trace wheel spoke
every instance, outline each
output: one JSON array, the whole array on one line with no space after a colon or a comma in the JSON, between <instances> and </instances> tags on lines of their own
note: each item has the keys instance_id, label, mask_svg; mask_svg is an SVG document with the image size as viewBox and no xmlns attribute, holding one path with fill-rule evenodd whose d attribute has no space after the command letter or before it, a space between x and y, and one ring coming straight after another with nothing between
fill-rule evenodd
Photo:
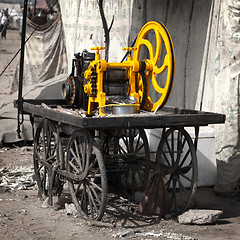
<instances>
[{"instance_id":1,"label":"wheel spoke","mask_svg":"<svg viewBox=\"0 0 240 240\"><path fill-rule=\"evenodd\" d=\"M92 194L90 187L87 185L86 186L88 195L89 201L91 208L92 218L94 218L94 213L93 208L94 208L96 213L98 212L98 208Z\"/></svg>"},{"instance_id":2,"label":"wheel spoke","mask_svg":"<svg viewBox=\"0 0 240 240\"><path fill-rule=\"evenodd\" d=\"M144 147L144 143L143 143L139 146L140 147L136 149L135 152L136 153L140 152Z\"/></svg>"},{"instance_id":3,"label":"wheel spoke","mask_svg":"<svg viewBox=\"0 0 240 240\"><path fill-rule=\"evenodd\" d=\"M81 164L81 159L79 151L79 146L76 140L74 140L74 144L76 152L76 156L72 148L70 150L78 164L80 168L80 171L83 171L82 162Z\"/></svg>"},{"instance_id":4,"label":"wheel spoke","mask_svg":"<svg viewBox=\"0 0 240 240\"><path fill-rule=\"evenodd\" d=\"M134 152L139 152L140 150L140 148L141 150L144 144L142 143L139 148L139 145L141 137L140 134L138 134L137 139L136 146L135 147L136 151Z\"/></svg>"},{"instance_id":5,"label":"wheel spoke","mask_svg":"<svg viewBox=\"0 0 240 240\"><path fill-rule=\"evenodd\" d=\"M158 62L160 58L161 52L161 41L162 43L161 39L161 35L159 31L158 30L154 30L156 38L156 43L159 43L157 44L156 45L156 49L155 54L152 60L153 64L156 65L157 65Z\"/></svg>"},{"instance_id":6,"label":"wheel spoke","mask_svg":"<svg viewBox=\"0 0 240 240\"><path fill-rule=\"evenodd\" d=\"M86 166L87 159L89 156L89 151L90 151L87 140L85 137L84 140L82 143L82 149L83 147L82 156L83 169L84 169L88 166Z\"/></svg>"},{"instance_id":7,"label":"wheel spoke","mask_svg":"<svg viewBox=\"0 0 240 240\"><path fill-rule=\"evenodd\" d=\"M94 198L98 205L99 204L100 206L101 202L101 201L96 191L95 192L95 188L93 186L89 185L90 189L92 192L94 196Z\"/></svg>"},{"instance_id":8,"label":"wheel spoke","mask_svg":"<svg viewBox=\"0 0 240 240\"><path fill-rule=\"evenodd\" d=\"M89 173L93 167L94 167L97 162L97 159L96 158L90 163L89 168Z\"/></svg>"},{"instance_id":9,"label":"wheel spoke","mask_svg":"<svg viewBox=\"0 0 240 240\"><path fill-rule=\"evenodd\" d=\"M40 165L37 169L36 167L36 172L38 172L39 173L42 168L43 166L44 168L44 165Z\"/></svg>"},{"instance_id":10,"label":"wheel spoke","mask_svg":"<svg viewBox=\"0 0 240 240\"><path fill-rule=\"evenodd\" d=\"M152 81L152 84L154 88L156 91L156 92L161 93L163 94L164 92L164 88L160 87L157 81L156 76L152 71L151 77Z\"/></svg>"},{"instance_id":11,"label":"wheel spoke","mask_svg":"<svg viewBox=\"0 0 240 240\"><path fill-rule=\"evenodd\" d=\"M166 187L168 191L170 189L170 185L172 180L172 174L171 174L167 182L166 183Z\"/></svg>"},{"instance_id":12,"label":"wheel spoke","mask_svg":"<svg viewBox=\"0 0 240 240\"><path fill-rule=\"evenodd\" d=\"M182 167L188 157L190 153L190 149L189 149L184 156L184 157L180 164L180 167Z\"/></svg>"},{"instance_id":13,"label":"wheel spoke","mask_svg":"<svg viewBox=\"0 0 240 240\"><path fill-rule=\"evenodd\" d=\"M123 146L119 146L122 150L124 153L129 152L130 152L129 141L126 137L123 137L122 139L124 144L126 148L125 150L121 147Z\"/></svg>"},{"instance_id":14,"label":"wheel spoke","mask_svg":"<svg viewBox=\"0 0 240 240\"><path fill-rule=\"evenodd\" d=\"M190 182L192 182L192 180L187 176L180 172L180 175L184 178Z\"/></svg>"},{"instance_id":15,"label":"wheel spoke","mask_svg":"<svg viewBox=\"0 0 240 240\"><path fill-rule=\"evenodd\" d=\"M119 146L119 150L121 154L126 154L127 152L125 149L124 150L120 144ZM126 149L127 149L127 148L126 147Z\"/></svg>"},{"instance_id":16,"label":"wheel spoke","mask_svg":"<svg viewBox=\"0 0 240 240\"><path fill-rule=\"evenodd\" d=\"M153 59L154 55L154 50L152 45L150 41L146 39L141 39L139 45L145 45L147 47L149 51L150 59Z\"/></svg>"},{"instance_id":17,"label":"wheel spoke","mask_svg":"<svg viewBox=\"0 0 240 240\"><path fill-rule=\"evenodd\" d=\"M166 71L167 68L169 63L169 57L167 53L164 58L164 62L161 67L158 68L157 66L154 66L153 71L154 74L161 74Z\"/></svg>"},{"instance_id":18,"label":"wheel spoke","mask_svg":"<svg viewBox=\"0 0 240 240\"><path fill-rule=\"evenodd\" d=\"M81 185L82 185L82 182L79 182L77 185L76 189L74 185L74 193L76 197L78 193Z\"/></svg>"},{"instance_id":19,"label":"wheel spoke","mask_svg":"<svg viewBox=\"0 0 240 240\"><path fill-rule=\"evenodd\" d=\"M186 190L182 184L179 178L179 176L176 176L179 187L179 191L181 192L179 192L181 200L181 205L185 204L184 203L183 195L183 191Z\"/></svg>"},{"instance_id":20,"label":"wheel spoke","mask_svg":"<svg viewBox=\"0 0 240 240\"><path fill-rule=\"evenodd\" d=\"M46 154L45 152L46 159L49 155L49 152L51 155L51 139L50 132L48 131L50 131L47 126L46 126L44 134L45 134L46 144Z\"/></svg>"},{"instance_id":21,"label":"wheel spoke","mask_svg":"<svg viewBox=\"0 0 240 240\"><path fill-rule=\"evenodd\" d=\"M69 162L70 167L71 166L74 171L75 169L75 171L78 175L80 172L80 171L70 160Z\"/></svg>"},{"instance_id":22,"label":"wheel spoke","mask_svg":"<svg viewBox=\"0 0 240 240\"><path fill-rule=\"evenodd\" d=\"M96 188L98 191L102 192L102 188L93 182L91 181L88 183L90 184L92 188Z\"/></svg>"},{"instance_id":23,"label":"wheel spoke","mask_svg":"<svg viewBox=\"0 0 240 240\"><path fill-rule=\"evenodd\" d=\"M51 160L55 160L57 156L56 154L52 156L50 156L50 157L45 159L46 162L50 162Z\"/></svg>"},{"instance_id":24,"label":"wheel spoke","mask_svg":"<svg viewBox=\"0 0 240 240\"><path fill-rule=\"evenodd\" d=\"M80 160L76 155L73 149L71 148L70 147L70 151L72 155L74 160L75 160L78 165L78 166L80 169L81 170L82 170L82 166L80 165L82 165Z\"/></svg>"},{"instance_id":25,"label":"wheel spoke","mask_svg":"<svg viewBox=\"0 0 240 240\"><path fill-rule=\"evenodd\" d=\"M181 191L183 190L186 196L189 197L189 195L186 189L182 183L179 177L180 176L177 176L177 180L179 184L179 189L180 187Z\"/></svg>"},{"instance_id":26,"label":"wheel spoke","mask_svg":"<svg viewBox=\"0 0 240 240\"><path fill-rule=\"evenodd\" d=\"M171 207L172 205L174 209L177 209L176 202L176 182L175 177L173 177L172 181L173 187L172 192L171 203Z\"/></svg>"},{"instance_id":27,"label":"wheel spoke","mask_svg":"<svg viewBox=\"0 0 240 240\"><path fill-rule=\"evenodd\" d=\"M171 156L171 161L173 164L174 160L174 154L173 156L174 152L173 154L174 149L171 150L171 148L168 141L166 141L166 145L168 150L169 155ZM171 163L171 165L172 165L172 164Z\"/></svg>"},{"instance_id":28,"label":"wheel spoke","mask_svg":"<svg viewBox=\"0 0 240 240\"><path fill-rule=\"evenodd\" d=\"M41 131L42 137L42 141L43 153L45 159L46 157L46 149L45 138L44 131Z\"/></svg>"},{"instance_id":29,"label":"wheel spoke","mask_svg":"<svg viewBox=\"0 0 240 240\"><path fill-rule=\"evenodd\" d=\"M168 165L168 166L172 166L170 163L168 159L168 157L167 157L165 152L162 152L163 155L165 160ZM170 154L170 153L169 152L169 154Z\"/></svg>"}]
</instances>

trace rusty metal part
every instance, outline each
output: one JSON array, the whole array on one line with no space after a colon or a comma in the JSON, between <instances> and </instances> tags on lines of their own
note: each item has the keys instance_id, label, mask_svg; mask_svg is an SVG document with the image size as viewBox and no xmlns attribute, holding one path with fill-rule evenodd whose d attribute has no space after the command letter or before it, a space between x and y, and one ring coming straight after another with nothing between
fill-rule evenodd
<instances>
[{"instance_id":1,"label":"rusty metal part","mask_svg":"<svg viewBox=\"0 0 240 240\"><path fill-rule=\"evenodd\" d=\"M69 76L66 81L62 86L62 95L65 100L66 100L67 104L81 106L82 102L82 98L80 84L81 86L80 81L77 77Z\"/></svg>"}]
</instances>

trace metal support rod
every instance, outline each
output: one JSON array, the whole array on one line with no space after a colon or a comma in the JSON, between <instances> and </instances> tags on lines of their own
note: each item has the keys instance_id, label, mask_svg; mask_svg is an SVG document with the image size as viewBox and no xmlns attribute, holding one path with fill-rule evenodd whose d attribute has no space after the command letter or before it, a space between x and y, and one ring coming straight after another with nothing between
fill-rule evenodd
<instances>
[{"instance_id":1,"label":"metal support rod","mask_svg":"<svg viewBox=\"0 0 240 240\"><path fill-rule=\"evenodd\" d=\"M37 15L36 14L36 6L37 0L34 0L34 3L33 16Z\"/></svg>"},{"instance_id":2,"label":"metal support rod","mask_svg":"<svg viewBox=\"0 0 240 240\"><path fill-rule=\"evenodd\" d=\"M24 0L23 20L22 25L22 29L21 46L20 65L19 76L19 80L18 99L18 129L17 127L18 138L21 138L20 134L21 130L20 131L20 126L23 122L23 115L21 121L20 120L20 114L23 114L23 102L22 94L23 80L24 61L25 40L26 30L26 24L27 12L28 0Z\"/></svg>"}]
</instances>

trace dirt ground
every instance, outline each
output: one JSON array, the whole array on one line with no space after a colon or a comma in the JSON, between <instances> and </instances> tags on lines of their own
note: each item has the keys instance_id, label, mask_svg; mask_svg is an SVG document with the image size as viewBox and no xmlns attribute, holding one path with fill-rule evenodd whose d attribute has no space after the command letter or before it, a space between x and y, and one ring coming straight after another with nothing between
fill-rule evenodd
<instances>
[{"instance_id":1,"label":"dirt ground","mask_svg":"<svg viewBox=\"0 0 240 240\"><path fill-rule=\"evenodd\" d=\"M56 209L53 207L48 207L40 201L37 195L37 190L35 186L31 186L31 190L15 190L5 186L0 186L0 233L1 239L11 239L15 240L20 239L43 239L47 240L54 239L106 239L114 239L121 236L121 233L127 232L127 238L132 239L213 239L221 240L230 239L239 240L240 232L239 224L240 220L240 194L231 198L216 196L212 188L201 188L197 190L193 207L196 208L222 210L223 214L216 223L208 225L182 225L178 223L176 218L168 220L156 217L144 217L136 214L137 205L131 204L126 200L109 194L109 199L106 212L103 218L102 223L88 222L67 213L66 209ZM17 144L0 148L0 169L11 166L11 169L25 167L32 171L32 153L33 149L31 143L23 146ZM9 30L7 34L7 40L0 40L0 72L4 68L18 49L20 45L20 38L18 30ZM12 79L17 61L17 58L13 63L0 78L1 85L0 90L0 99L6 97L9 93ZM61 200L65 203L70 204L70 199L67 194ZM0 185L4 175L3 170L0 174ZM158 237L154 236L154 232Z\"/></svg>"}]
</instances>

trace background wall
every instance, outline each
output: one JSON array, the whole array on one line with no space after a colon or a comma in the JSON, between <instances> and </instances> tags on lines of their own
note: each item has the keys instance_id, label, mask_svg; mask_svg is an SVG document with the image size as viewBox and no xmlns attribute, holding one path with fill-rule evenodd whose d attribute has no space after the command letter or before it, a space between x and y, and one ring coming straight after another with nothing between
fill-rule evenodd
<instances>
[{"instance_id":1,"label":"background wall","mask_svg":"<svg viewBox=\"0 0 240 240\"><path fill-rule=\"evenodd\" d=\"M173 40L175 51L176 66L175 71L175 80L170 98L166 105L217 112L226 114L226 125L215 125L217 149L216 157L218 161L218 190L232 191L239 180L240 159L239 126L239 110L240 52L240 30L239 26L240 16L240 0L128 0L104 0L106 17L109 25L114 14L115 18L110 35L110 41L109 61L121 61L124 54L122 47L131 45L144 23L151 20L160 21L166 25ZM93 46L104 46L104 34L97 4L95 0L60 0L63 21L66 41L69 67L70 72L73 53L88 49Z\"/></svg>"},{"instance_id":2,"label":"background wall","mask_svg":"<svg viewBox=\"0 0 240 240\"><path fill-rule=\"evenodd\" d=\"M104 34L102 22L99 11L99 8L96 0L83 0L79 1L73 0L59 0L62 14L62 18L64 26L67 49L69 68L69 72L71 69L71 61L75 52L80 52L86 48L89 52L91 47L104 46ZM143 8L143 1L125 0L118 1L108 0L104 0L104 9L108 25L109 27L114 16L113 26L110 33L110 40L109 61L121 61L125 53L122 49L122 47L127 47L130 43L130 31L135 37L145 22L142 17L144 13ZM102 58L104 58L104 51L102 51Z\"/></svg>"}]
</instances>

